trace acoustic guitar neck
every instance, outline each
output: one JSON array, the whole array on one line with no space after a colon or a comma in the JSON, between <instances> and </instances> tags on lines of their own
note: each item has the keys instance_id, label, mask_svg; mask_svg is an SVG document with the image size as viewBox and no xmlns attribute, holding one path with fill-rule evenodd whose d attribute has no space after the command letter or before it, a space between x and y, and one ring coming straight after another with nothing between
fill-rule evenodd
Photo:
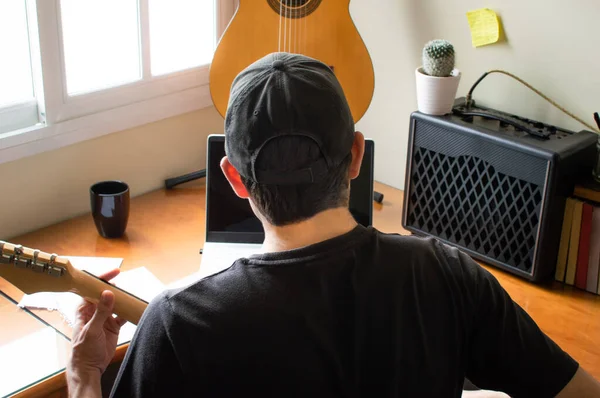
<instances>
[{"instance_id":1,"label":"acoustic guitar neck","mask_svg":"<svg viewBox=\"0 0 600 398\"><path fill-rule=\"evenodd\" d=\"M0 241L0 276L27 294L31 294L39 292L72 292L93 303L98 303L103 291L110 290L115 296L114 313L132 323L137 325L148 304L147 302L87 272L73 267L68 259L54 254L50 254L18 245Z\"/></svg>"}]
</instances>

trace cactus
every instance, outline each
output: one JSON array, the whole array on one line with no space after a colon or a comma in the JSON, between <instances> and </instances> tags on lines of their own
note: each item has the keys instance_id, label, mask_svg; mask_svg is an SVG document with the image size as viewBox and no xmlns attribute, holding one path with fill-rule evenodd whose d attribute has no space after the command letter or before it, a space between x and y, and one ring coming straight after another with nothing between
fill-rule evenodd
<instances>
[{"instance_id":1,"label":"cactus","mask_svg":"<svg viewBox=\"0 0 600 398\"><path fill-rule=\"evenodd\" d=\"M455 53L453 45L449 42L445 40L432 40L424 46L422 55L423 61L423 70L427 75L439 77L446 77L450 76L454 68L455 60Z\"/></svg>"}]
</instances>

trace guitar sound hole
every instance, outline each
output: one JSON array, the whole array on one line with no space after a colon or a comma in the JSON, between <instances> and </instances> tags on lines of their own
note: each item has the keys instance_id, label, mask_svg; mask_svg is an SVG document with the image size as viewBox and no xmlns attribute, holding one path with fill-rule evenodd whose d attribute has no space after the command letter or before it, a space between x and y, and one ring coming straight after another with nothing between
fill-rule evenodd
<instances>
[{"instance_id":1,"label":"guitar sound hole","mask_svg":"<svg viewBox=\"0 0 600 398\"><path fill-rule=\"evenodd\" d=\"M317 9L322 0L267 0L268 3L275 13L290 19L302 18L309 15Z\"/></svg>"},{"instance_id":2,"label":"guitar sound hole","mask_svg":"<svg viewBox=\"0 0 600 398\"><path fill-rule=\"evenodd\" d=\"M281 3L283 3L284 6L291 7L301 7L310 2L310 0L282 0Z\"/></svg>"}]
</instances>

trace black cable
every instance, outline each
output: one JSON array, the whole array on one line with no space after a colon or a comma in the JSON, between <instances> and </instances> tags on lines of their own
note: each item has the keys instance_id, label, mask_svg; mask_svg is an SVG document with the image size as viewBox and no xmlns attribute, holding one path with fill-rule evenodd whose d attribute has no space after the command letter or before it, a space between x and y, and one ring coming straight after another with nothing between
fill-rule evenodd
<instances>
[{"instance_id":1,"label":"black cable","mask_svg":"<svg viewBox=\"0 0 600 398\"><path fill-rule=\"evenodd\" d=\"M206 177L206 168L198 171L177 177L172 178L165 180L165 189L171 189L177 185L194 180Z\"/></svg>"},{"instance_id":2,"label":"black cable","mask_svg":"<svg viewBox=\"0 0 600 398\"><path fill-rule=\"evenodd\" d=\"M486 72L475 82L469 91L465 99L466 107L469 108L472 104L472 94L475 88L488 74L495 73L500 73L508 76L516 80L531 90L551 104L555 107L560 110L592 131L598 133L600 132L600 127L596 128L589 124L584 121L558 104L543 93L522 79L515 75L509 72L502 70L498 69L494 69Z\"/></svg>"},{"instance_id":3,"label":"black cable","mask_svg":"<svg viewBox=\"0 0 600 398\"><path fill-rule=\"evenodd\" d=\"M477 86L490 72L485 72L472 86L469 91L466 97L465 104L468 109L472 104L472 94L474 90Z\"/></svg>"}]
</instances>

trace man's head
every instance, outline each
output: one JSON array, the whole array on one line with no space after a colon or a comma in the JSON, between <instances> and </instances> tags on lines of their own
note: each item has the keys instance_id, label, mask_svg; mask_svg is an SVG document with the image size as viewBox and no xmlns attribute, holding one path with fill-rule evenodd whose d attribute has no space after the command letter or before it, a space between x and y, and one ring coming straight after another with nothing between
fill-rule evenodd
<instances>
[{"instance_id":1,"label":"man's head","mask_svg":"<svg viewBox=\"0 0 600 398\"><path fill-rule=\"evenodd\" d=\"M220 164L237 196L249 199L257 216L270 224L281 226L305 220L325 210L348 206L350 180L358 175L364 150L364 136L354 132L354 122L341 86L330 68L321 62L299 54L273 53L259 60L241 72L233 82L225 122L225 138L226 156Z\"/></svg>"}]
</instances>

